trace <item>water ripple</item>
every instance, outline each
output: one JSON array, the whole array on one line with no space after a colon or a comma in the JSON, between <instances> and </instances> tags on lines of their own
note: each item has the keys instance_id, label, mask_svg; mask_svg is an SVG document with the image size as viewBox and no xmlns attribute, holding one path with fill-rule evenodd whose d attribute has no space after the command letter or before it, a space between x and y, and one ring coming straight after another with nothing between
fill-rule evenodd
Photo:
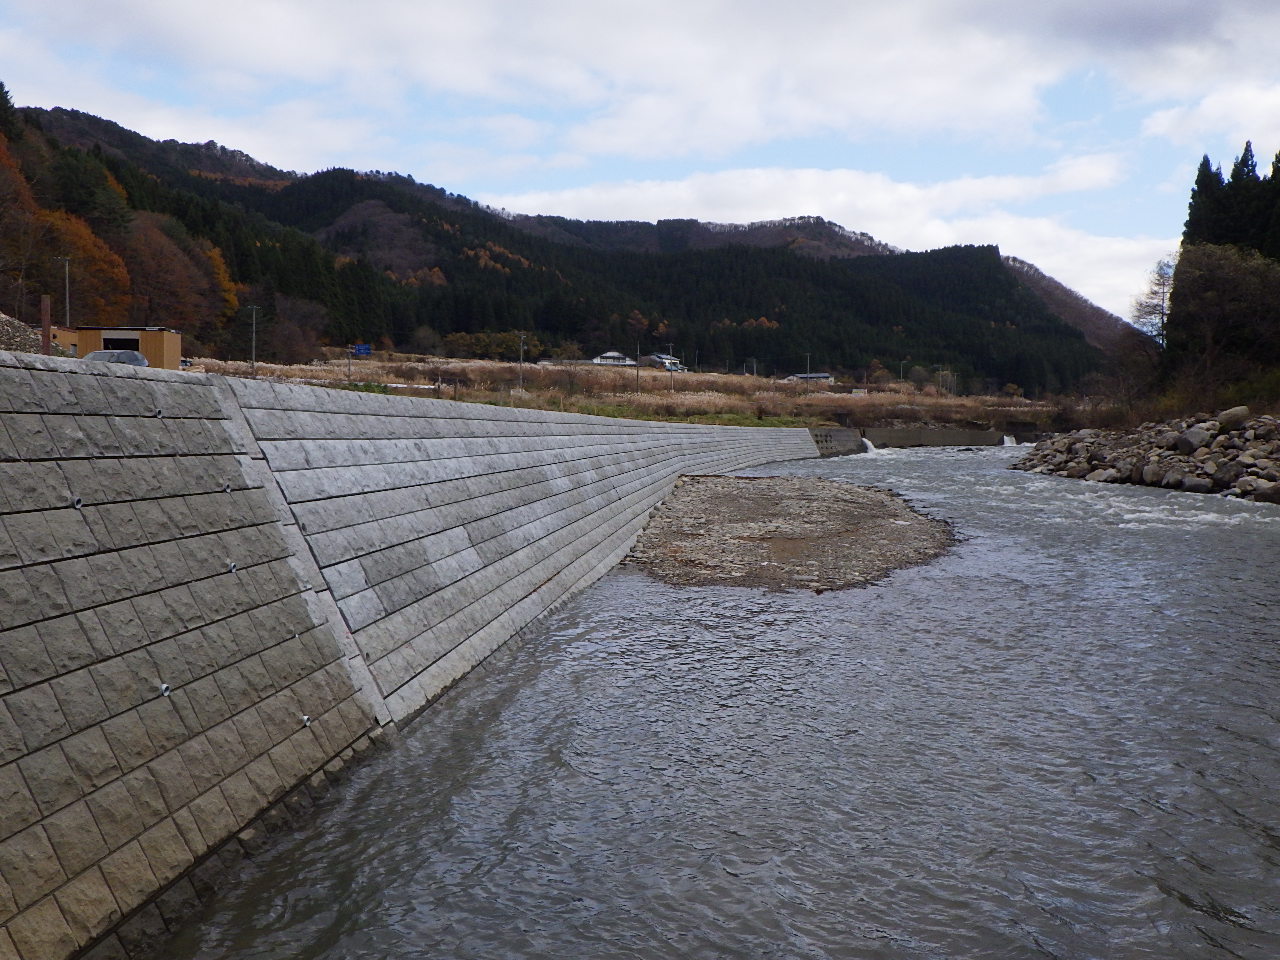
<instances>
[{"instance_id":1,"label":"water ripple","mask_svg":"<svg viewBox=\"0 0 1280 960\"><path fill-rule=\"evenodd\" d=\"M948 557L861 591L765 594L740 588L668 588L636 572L616 572L560 611L498 672L467 682L427 713L396 748L360 770L314 827L267 855L170 952L183 958L672 958L1156 958L1280 957L1280 710L1275 707L1280 655L1274 627L1280 507L1031 476L1003 470L1013 451L907 451L786 465L786 471L894 487L925 511L954 521L963 540Z\"/></svg>"}]
</instances>

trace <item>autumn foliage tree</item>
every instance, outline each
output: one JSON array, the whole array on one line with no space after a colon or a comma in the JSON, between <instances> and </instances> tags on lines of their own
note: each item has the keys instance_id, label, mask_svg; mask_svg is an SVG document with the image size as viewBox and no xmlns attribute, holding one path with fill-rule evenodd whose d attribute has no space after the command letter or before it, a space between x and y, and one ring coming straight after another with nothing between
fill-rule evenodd
<instances>
[{"instance_id":1,"label":"autumn foliage tree","mask_svg":"<svg viewBox=\"0 0 1280 960\"><path fill-rule=\"evenodd\" d=\"M75 325L121 326L129 323L131 280L123 260L95 234L84 220L61 211L41 211L39 219L50 228L41 238L39 274L46 288L64 291L69 285L71 322ZM66 265L59 261L60 256L70 258ZM65 268L70 274L59 276Z\"/></svg>"},{"instance_id":2,"label":"autumn foliage tree","mask_svg":"<svg viewBox=\"0 0 1280 960\"><path fill-rule=\"evenodd\" d=\"M62 209L43 207L8 144L14 139L7 134L0 139L0 300L19 318L36 321L40 296L47 294L62 308L55 311L58 319L70 314L73 324L120 325L129 321L131 279L121 258L81 217ZM113 192L104 171L99 166L99 186L119 200L119 195ZM5 129L4 108L0 105L0 129ZM11 116L6 124L10 131L18 121ZM69 310L65 295L69 287L71 296ZM8 100L6 91L0 100Z\"/></svg>"},{"instance_id":3,"label":"autumn foliage tree","mask_svg":"<svg viewBox=\"0 0 1280 960\"><path fill-rule=\"evenodd\" d=\"M209 281L200 271L185 250L164 229L166 217L145 213L136 217L130 226L123 245L125 261L134 280L130 316L133 324L149 326L182 326L202 318L209 305Z\"/></svg>"},{"instance_id":4,"label":"autumn foliage tree","mask_svg":"<svg viewBox=\"0 0 1280 960\"><path fill-rule=\"evenodd\" d=\"M46 291L36 277L37 252L49 227L39 216L39 209L27 183L9 149L5 137L0 136L0 308L16 317L25 318L30 297Z\"/></svg>"}]
</instances>

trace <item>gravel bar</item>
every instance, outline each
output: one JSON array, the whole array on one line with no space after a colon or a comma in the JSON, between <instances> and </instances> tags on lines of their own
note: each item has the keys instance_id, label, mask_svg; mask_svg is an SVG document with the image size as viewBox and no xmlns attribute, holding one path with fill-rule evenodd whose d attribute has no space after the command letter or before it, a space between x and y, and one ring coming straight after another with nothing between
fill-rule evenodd
<instances>
[{"instance_id":1,"label":"gravel bar","mask_svg":"<svg viewBox=\"0 0 1280 960\"><path fill-rule=\"evenodd\" d=\"M955 540L948 523L922 516L892 492L825 479L783 477L686 476L656 510L625 562L674 585L730 585L779 589L806 589L821 592L869 585L897 569L927 562L944 553Z\"/></svg>"}]
</instances>

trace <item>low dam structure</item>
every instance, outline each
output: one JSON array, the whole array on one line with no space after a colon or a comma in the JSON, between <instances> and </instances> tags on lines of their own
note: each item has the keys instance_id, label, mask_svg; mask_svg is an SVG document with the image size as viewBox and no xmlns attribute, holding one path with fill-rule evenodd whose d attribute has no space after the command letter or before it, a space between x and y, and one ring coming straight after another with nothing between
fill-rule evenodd
<instances>
[{"instance_id":1,"label":"low dam structure","mask_svg":"<svg viewBox=\"0 0 1280 960\"><path fill-rule=\"evenodd\" d=\"M651 511L682 474L719 472L818 455L809 431L651 423L382 395L0 353L0 960L104 959L144 954L188 915L224 869L290 816L306 811L348 762L397 724L406 722L526 626L623 557Z\"/></svg>"}]
</instances>

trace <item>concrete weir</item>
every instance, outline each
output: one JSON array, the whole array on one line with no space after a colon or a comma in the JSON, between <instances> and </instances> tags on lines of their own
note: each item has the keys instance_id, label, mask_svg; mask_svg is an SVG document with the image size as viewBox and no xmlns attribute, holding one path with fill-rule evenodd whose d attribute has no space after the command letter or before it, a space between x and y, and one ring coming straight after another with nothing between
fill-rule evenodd
<instances>
[{"instance_id":1,"label":"concrete weir","mask_svg":"<svg viewBox=\"0 0 1280 960\"><path fill-rule=\"evenodd\" d=\"M287 820L306 811L348 762L396 724L403 723L549 608L606 572L627 550L650 512L683 473L711 473L818 454L808 431L651 423L398 397L0 353L0 960L103 959L145 955L192 911L220 874Z\"/></svg>"}]
</instances>

